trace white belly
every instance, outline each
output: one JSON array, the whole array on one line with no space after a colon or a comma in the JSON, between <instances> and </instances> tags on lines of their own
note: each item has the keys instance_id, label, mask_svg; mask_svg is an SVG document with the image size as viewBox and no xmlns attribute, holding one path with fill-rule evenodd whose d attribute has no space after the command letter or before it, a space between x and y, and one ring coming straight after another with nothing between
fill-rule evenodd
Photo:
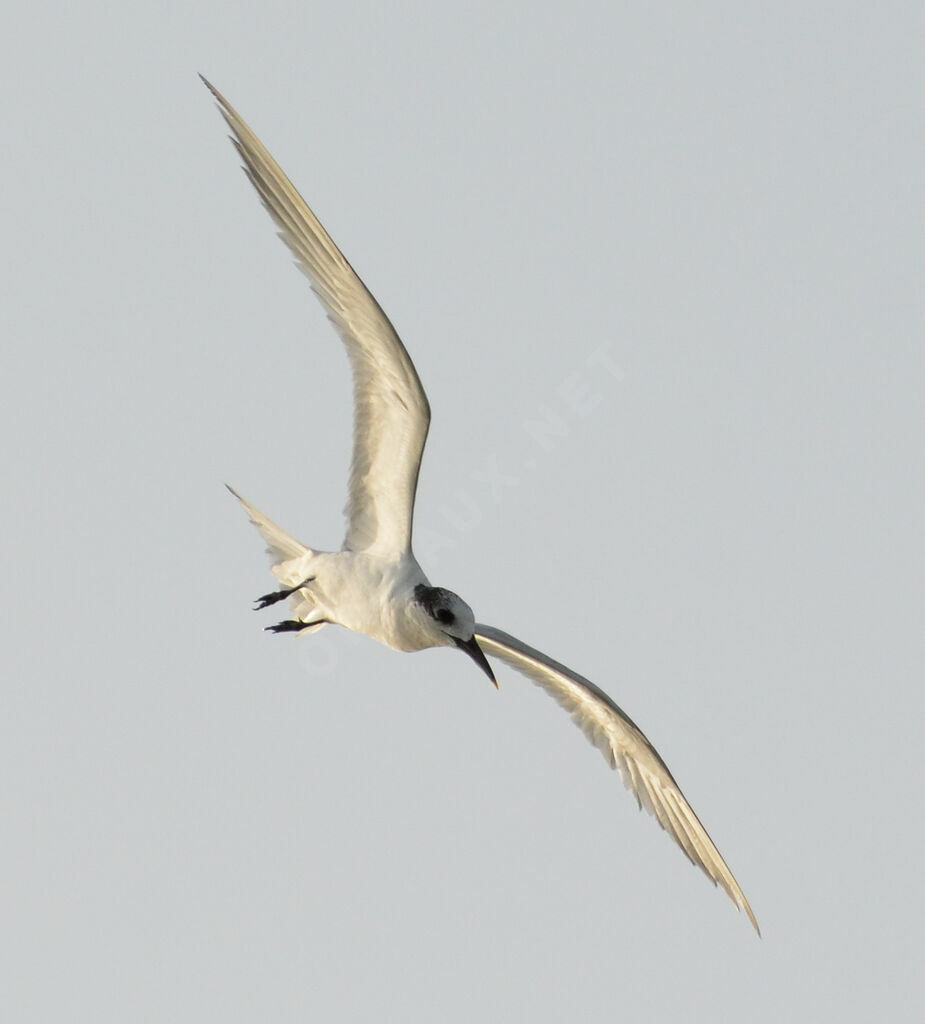
<instances>
[{"instance_id":1,"label":"white belly","mask_svg":"<svg viewBox=\"0 0 925 1024\"><path fill-rule=\"evenodd\" d=\"M428 582L413 556L399 562L387 561L362 553L345 552L319 553L312 560L309 573L316 578L307 588L315 600L319 613L312 618L325 618L353 631L367 635L388 647L403 651L415 651L436 645L433 636L418 626L418 617L411 613L415 585Z\"/></svg>"}]
</instances>

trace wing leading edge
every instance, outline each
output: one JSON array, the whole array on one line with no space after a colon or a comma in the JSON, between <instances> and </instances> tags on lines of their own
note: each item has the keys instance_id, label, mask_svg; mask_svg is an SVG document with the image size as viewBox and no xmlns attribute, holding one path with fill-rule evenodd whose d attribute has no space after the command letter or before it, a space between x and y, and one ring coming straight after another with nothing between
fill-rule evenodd
<instances>
[{"instance_id":1,"label":"wing leading edge","mask_svg":"<svg viewBox=\"0 0 925 1024\"><path fill-rule=\"evenodd\" d=\"M760 931L756 918L743 892L711 839L684 796L663 760L639 728L606 693L585 678L499 629L477 623L475 634L486 655L498 658L542 688L570 713L574 721L614 768L619 770L625 785L634 793L640 806L645 808L674 839L691 862L700 867L714 884L720 885L739 909L744 910L759 936Z\"/></svg>"},{"instance_id":2,"label":"wing leading edge","mask_svg":"<svg viewBox=\"0 0 925 1024\"><path fill-rule=\"evenodd\" d=\"M219 105L250 180L320 300L345 345L352 368L354 387L354 440L346 512L348 523L345 548L398 556L410 550L414 500L420 464L430 422L430 407L414 366L391 322L281 168L229 102L203 78Z\"/></svg>"}]
</instances>

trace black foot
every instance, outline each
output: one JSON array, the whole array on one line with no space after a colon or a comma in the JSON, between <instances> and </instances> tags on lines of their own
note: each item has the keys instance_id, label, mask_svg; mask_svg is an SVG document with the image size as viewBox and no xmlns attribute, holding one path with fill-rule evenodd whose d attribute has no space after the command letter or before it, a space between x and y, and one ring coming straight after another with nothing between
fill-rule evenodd
<instances>
[{"instance_id":1,"label":"black foot","mask_svg":"<svg viewBox=\"0 0 925 1024\"><path fill-rule=\"evenodd\" d=\"M271 626L265 627L265 631L270 631L274 633L293 632L298 632L319 624L328 623L330 620L321 619L309 622L305 622L300 620L286 620L275 625Z\"/></svg>"},{"instance_id":2,"label":"black foot","mask_svg":"<svg viewBox=\"0 0 925 1024\"><path fill-rule=\"evenodd\" d=\"M315 577L310 577L294 587L284 589L279 591L264 595L257 599L254 610L261 610L286 599L294 593L301 589L309 583L314 581Z\"/></svg>"}]
</instances>

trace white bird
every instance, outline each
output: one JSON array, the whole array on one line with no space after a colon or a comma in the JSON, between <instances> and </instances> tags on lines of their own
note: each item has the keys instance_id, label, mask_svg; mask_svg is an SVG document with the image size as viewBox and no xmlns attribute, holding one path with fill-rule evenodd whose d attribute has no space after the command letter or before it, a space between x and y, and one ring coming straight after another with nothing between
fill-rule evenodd
<instances>
[{"instance_id":1,"label":"white bird","mask_svg":"<svg viewBox=\"0 0 925 1024\"><path fill-rule=\"evenodd\" d=\"M292 618L267 628L275 632L314 632L332 623L366 635L393 649L409 652L440 646L458 647L469 655L497 686L486 653L503 661L554 696L620 775L641 806L653 814L690 860L726 892L759 931L757 921L739 885L658 753L633 721L595 684L499 629L476 623L471 607L451 591L432 586L411 551L413 508L420 464L430 422L430 407L412 361L390 321L272 156L224 97L204 79L229 127L248 176L341 337L351 364L354 386L354 442L346 508L347 534L340 552L317 551L295 539L232 490L262 534L274 561L272 572L283 588L257 600L258 609L292 597Z\"/></svg>"}]
</instances>

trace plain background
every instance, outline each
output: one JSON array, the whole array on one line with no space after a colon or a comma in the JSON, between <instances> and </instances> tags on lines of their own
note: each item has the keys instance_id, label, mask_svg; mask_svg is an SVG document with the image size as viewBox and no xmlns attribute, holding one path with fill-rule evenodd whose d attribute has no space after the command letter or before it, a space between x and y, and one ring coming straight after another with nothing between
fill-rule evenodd
<instances>
[{"instance_id":1,"label":"plain background","mask_svg":"<svg viewBox=\"0 0 925 1024\"><path fill-rule=\"evenodd\" d=\"M0 1017L7 1021L915 1020L922 1007L923 376L925 17L920 4L519 4L91 3L11 7L2 29L2 585ZM350 380L342 348L240 171L199 70L223 90L280 160L400 329L435 409L418 498L418 552L434 582L459 591L482 620L509 630L599 682L639 722L664 756L753 903L765 938L690 866L550 699L502 667L498 694L467 659L443 650L405 657L337 629L301 640L264 634L250 601L272 587L259 538L221 485L226 480L310 545L339 546L350 437Z\"/></svg>"}]
</instances>

